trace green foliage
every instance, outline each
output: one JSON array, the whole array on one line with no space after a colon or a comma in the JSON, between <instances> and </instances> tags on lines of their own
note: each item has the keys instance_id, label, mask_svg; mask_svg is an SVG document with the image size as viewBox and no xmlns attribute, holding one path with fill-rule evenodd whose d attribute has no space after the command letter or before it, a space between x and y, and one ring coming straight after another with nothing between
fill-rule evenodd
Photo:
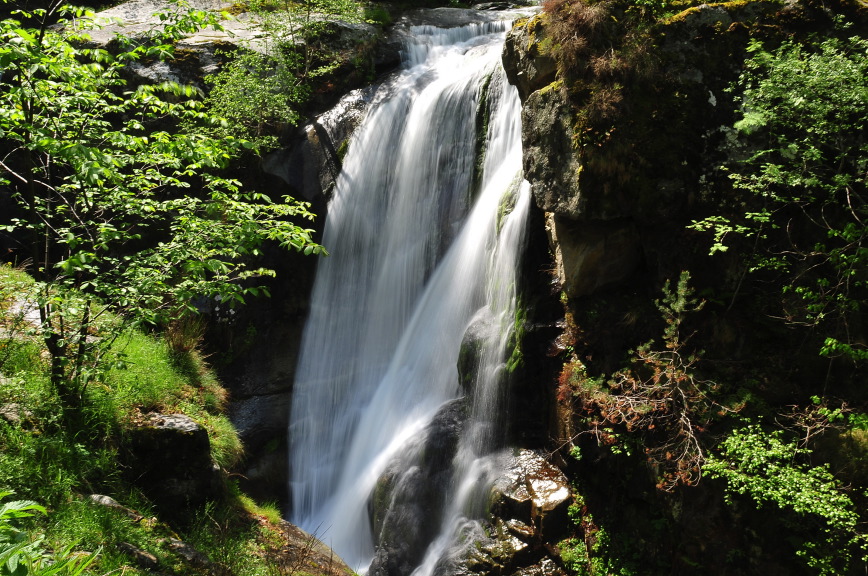
<instances>
[{"instance_id":1,"label":"green foliage","mask_svg":"<svg viewBox=\"0 0 868 576\"><path fill-rule=\"evenodd\" d=\"M631 557L629 545L613 535L605 528L597 523L592 515L587 512L580 494L576 491L577 501L569 506L568 513L571 522L580 534L563 540L557 546L560 557L569 573L579 576L634 576L640 572Z\"/></svg>"},{"instance_id":2,"label":"green foliage","mask_svg":"<svg viewBox=\"0 0 868 576\"><path fill-rule=\"evenodd\" d=\"M279 574L303 574L311 568L305 563L309 551L305 550L297 551L298 557L283 557L279 564L269 557L283 544L276 530L266 521L265 516L275 516L275 510L260 509L256 504L250 507L256 521L252 521L234 506L222 506L215 504L210 504L197 514L185 536L185 540L207 555L211 562L220 567L228 573L244 576L273 576ZM245 500L240 503L245 506Z\"/></svg>"},{"instance_id":3,"label":"green foliage","mask_svg":"<svg viewBox=\"0 0 868 576\"><path fill-rule=\"evenodd\" d=\"M261 151L275 148L286 128L298 124L300 110L311 96L311 83L335 70L340 64L340 55L331 53L322 46L320 39L329 35L332 19L356 22L373 17L383 17L383 11L361 13L359 4L353 0L264 1L260 0L248 4L261 28L263 40L235 52L232 59L215 74L205 78L212 87L205 103L211 113L224 118L226 122L211 129L215 135L250 139Z\"/></svg>"},{"instance_id":4,"label":"green foliage","mask_svg":"<svg viewBox=\"0 0 868 576\"><path fill-rule=\"evenodd\" d=\"M11 576L27 575L26 564L26 558L38 553L39 541L31 541L28 534L15 524L19 519L31 517L36 513L46 514L46 509L32 501L15 500L3 503L0 507L0 574ZM11 492L0 492L0 500L10 496Z\"/></svg>"},{"instance_id":5,"label":"green foliage","mask_svg":"<svg viewBox=\"0 0 868 576\"><path fill-rule=\"evenodd\" d=\"M118 475L115 450L89 445L50 428L49 423L40 422L47 427L29 430L0 422L0 486L15 488L20 493L31 495L53 505L57 505L69 497L72 490L85 488L91 490L105 488L116 482Z\"/></svg>"},{"instance_id":6,"label":"green foliage","mask_svg":"<svg viewBox=\"0 0 868 576\"><path fill-rule=\"evenodd\" d=\"M825 466L811 466L802 460L811 452L786 439L782 430L766 432L756 424L732 432L720 445L720 455L710 455L705 465L705 473L712 478L724 478L727 483L727 499L731 503L733 494L748 496L760 508L770 505L793 513L796 519L790 523L806 538L797 554L822 576L845 573L855 550L868 553L868 536L861 529L859 516L849 495L844 492L840 484Z\"/></svg>"},{"instance_id":7,"label":"green foliage","mask_svg":"<svg viewBox=\"0 0 868 576\"><path fill-rule=\"evenodd\" d=\"M131 567L132 560L121 544L125 543L154 554L163 570L177 574L200 573L166 544L169 537L195 541L205 555L231 568L233 574L266 575L281 571L266 554L285 545L278 531L267 524L280 522L280 513L272 507L260 507L238 493L226 503L209 507L194 524L192 531L179 533L155 519L146 499L122 476L117 464L125 427L141 416L141 410L157 409L188 414L208 430L213 460L225 469L237 462L242 452L237 433L224 414L225 392L193 349L189 361L179 362L178 351L165 340L127 327L102 359L108 366L86 390L81 412L85 427L77 430L68 429L62 415L61 402L48 377L49 363L42 359L40 340L28 341L26 330L9 337L7 344L26 343L27 354L12 355L3 367L0 405L8 410L0 420L0 489L10 489L29 499L46 503L50 510L48 517L22 517L43 510L31 507L30 500L0 507L0 565L16 553L18 572L35 575L93 573L147 573ZM0 268L0 292L9 295L0 308L0 326L7 324L7 306L28 290L28 283L21 273L5 267ZM80 494L108 494L141 512L95 504ZM20 576L13 571L0 569L0 576ZM98 556L77 550L101 550ZM252 521L250 513L269 519ZM17 547L22 544L32 547L31 551Z\"/></svg>"},{"instance_id":8,"label":"green foliage","mask_svg":"<svg viewBox=\"0 0 868 576\"><path fill-rule=\"evenodd\" d=\"M293 71L300 65L300 55L289 53L279 60L251 50L238 50L230 61L223 66L219 72L206 78L211 87L207 100L210 111L226 119L227 123L214 128L214 133L228 136L249 138L262 150L277 148L278 136L289 126L295 125L299 120L298 108L308 97L308 86L300 82Z\"/></svg>"},{"instance_id":9,"label":"green foliage","mask_svg":"<svg viewBox=\"0 0 868 576\"><path fill-rule=\"evenodd\" d=\"M690 273L684 269L680 275L675 291L670 289L670 281L666 280L662 289L664 296L662 300L655 300L655 304L666 324L663 335L664 341L668 349L677 349L683 344L680 333L681 326L687 314L700 311L704 307L705 302L694 297L695 290L689 286Z\"/></svg>"},{"instance_id":10,"label":"green foliage","mask_svg":"<svg viewBox=\"0 0 868 576\"><path fill-rule=\"evenodd\" d=\"M383 26L388 26L392 24L392 16L387 7L382 5L369 5L364 7L363 12L363 17L366 22Z\"/></svg>"},{"instance_id":11,"label":"green foliage","mask_svg":"<svg viewBox=\"0 0 868 576\"><path fill-rule=\"evenodd\" d=\"M16 500L0 504L0 576L76 576L84 572L96 559L96 555L89 554L83 555L73 553L71 546L56 552L48 552L45 546L44 537L30 533L22 528L19 523L23 519L32 517L36 513L47 514L46 509L32 501ZM0 501L8 496L11 492L0 492Z\"/></svg>"},{"instance_id":12,"label":"green foliage","mask_svg":"<svg viewBox=\"0 0 868 576\"><path fill-rule=\"evenodd\" d=\"M859 363L868 359L868 354L857 320L866 300L868 281L864 273L868 260L868 210L866 180L868 153L866 98L868 91L868 39L853 37L846 40L828 39L813 46L786 42L772 53L756 40L748 47L751 55L735 88L741 95L742 117L735 125L738 137L730 154L744 159L729 166L733 189L747 208L742 212L713 215L692 224L691 228L714 234L711 253L726 251L740 236L752 240L756 247L745 263L750 271L785 273L783 314L791 324L815 327L821 336L820 354L829 357L843 357Z\"/></svg>"},{"instance_id":13,"label":"green foliage","mask_svg":"<svg viewBox=\"0 0 868 576\"><path fill-rule=\"evenodd\" d=\"M120 38L120 53L82 47L87 36L76 28L85 11L63 9L72 20L59 27L38 27L33 14L19 13L20 18L0 21L0 151L0 181L19 208L16 214L4 214L3 228L15 231L28 245L29 266L38 281L25 300L35 303L39 313L39 333L51 357L51 379L68 407L78 407L87 384L99 376L94 373L122 326L117 322L100 322L109 309L140 322L163 323L196 310L195 302L214 298L230 306L244 302L246 296L265 292L252 281L274 271L249 266L247 261L258 256L262 243L273 242L311 254L325 253L294 220L313 218L306 204L287 198L281 203L242 188L239 182L221 175L232 159L250 145L241 139L204 137L203 131L222 120L203 112L194 89L169 82L129 90L121 72L125 64L146 58L171 58L172 40L199 27L215 23L215 16L197 11L163 14L164 28L135 41Z\"/></svg>"}]
</instances>

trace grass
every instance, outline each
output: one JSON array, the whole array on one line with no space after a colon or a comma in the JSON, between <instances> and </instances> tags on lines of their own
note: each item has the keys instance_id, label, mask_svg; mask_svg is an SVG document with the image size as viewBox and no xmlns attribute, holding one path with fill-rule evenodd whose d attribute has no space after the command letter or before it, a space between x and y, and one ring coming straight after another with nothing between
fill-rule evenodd
<instances>
[{"instance_id":1,"label":"grass","mask_svg":"<svg viewBox=\"0 0 868 576\"><path fill-rule=\"evenodd\" d=\"M227 394L196 346L202 330L193 324L170 331L169 337L132 328L125 329L101 359L87 385L79 425L72 428L63 416L62 404L48 377L48 360L34 325L26 320L17 305L26 300L34 283L24 272L0 264L0 491L12 491L11 499L29 499L46 506L49 514L27 519L25 527L34 539L44 538L43 553L60 560L64 550L84 558L96 553L96 560L86 566L84 574L150 574L130 553L131 547L156 557L159 573L186 574L218 573L241 576L269 576L282 573L273 553L283 545L278 527L282 517L274 505L260 505L241 493L224 474L228 496L196 512L183 527L162 523L150 502L118 469L118 454L123 448L127 430L150 411L187 414L209 432L212 460L226 471L232 468L244 454L237 432L225 414ZM192 544L207 561L202 565L190 560L171 543L179 540ZM125 508L108 507L91 502L89 494L108 494Z\"/></svg>"}]
</instances>

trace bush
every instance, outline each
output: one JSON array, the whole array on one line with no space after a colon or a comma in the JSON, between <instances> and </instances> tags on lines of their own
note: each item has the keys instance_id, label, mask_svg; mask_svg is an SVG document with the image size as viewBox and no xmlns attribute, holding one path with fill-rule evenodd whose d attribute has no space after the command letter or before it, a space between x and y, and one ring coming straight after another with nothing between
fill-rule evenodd
<instances>
[{"instance_id":1,"label":"bush","mask_svg":"<svg viewBox=\"0 0 868 576\"><path fill-rule=\"evenodd\" d=\"M723 478L727 484L727 501L731 503L734 494L748 496L759 509L769 505L793 514L789 521L783 516L784 521L805 539L796 553L820 575L833 575L847 573L854 552L868 553L868 536L861 527L861 522L852 500L843 490L840 484L825 466L811 466L803 460L810 452L785 438L782 430L767 432L755 424L733 431L719 446L719 455L710 455L705 466L705 473L712 478Z\"/></svg>"}]
</instances>

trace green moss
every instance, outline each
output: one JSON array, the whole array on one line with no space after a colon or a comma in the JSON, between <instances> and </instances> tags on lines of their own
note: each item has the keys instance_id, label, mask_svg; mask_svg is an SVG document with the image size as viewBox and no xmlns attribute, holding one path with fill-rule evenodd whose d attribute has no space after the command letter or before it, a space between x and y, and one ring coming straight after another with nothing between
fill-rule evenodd
<instances>
[{"instance_id":1,"label":"green moss","mask_svg":"<svg viewBox=\"0 0 868 576\"><path fill-rule=\"evenodd\" d=\"M691 16L697 14L701 11L709 8L722 7L730 14L733 19L737 21L741 19L737 12L751 5L761 6L765 8L780 6L783 3L778 0L733 0L728 2L704 4L692 6L678 13L663 20L664 25L674 24L686 21Z\"/></svg>"},{"instance_id":2,"label":"green moss","mask_svg":"<svg viewBox=\"0 0 868 576\"><path fill-rule=\"evenodd\" d=\"M521 182L520 178L516 178L510 185L505 193L501 197L498 207L496 219L496 232L499 234L509 214L514 210L517 200L518 190Z\"/></svg>"},{"instance_id":3,"label":"green moss","mask_svg":"<svg viewBox=\"0 0 868 576\"><path fill-rule=\"evenodd\" d=\"M508 341L507 348L510 352L510 356L506 363L507 373L511 375L522 366L524 362L524 358L522 346L525 337L526 329L525 327L526 323L527 311L520 296L516 302L513 327Z\"/></svg>"},{"instance_id":4,"label":"green moss","mask_svg":"<svg viewBox=\"0 0 868 576\"><path fill-rule=\"evenodd\" d=\"M348 151L349 147L350 139L348 138L341 142L337 149L337 154L338 160L342 163Z\"/></svg>"},{"instance_id":5,"label":"green moss","mask_svg":"<svg viewBox=\"0 0 868 576\"><path fill-rule=\"evenodd\" d=\"M540 89L539 92L542 96L550 92L555 91L561 90L564 86L564 80L559 79Z\"/></svg>"},{"instance_id":6,"label":"green moss","mask_svg":"<svg viewBox=\"0 0 868 576\"><path fill-rule=\"evenodd\" d=\"M549 39L544 38L545 28L545 16L543 12L535 15L526 22L527 36L528 41L525 47L529 55L533 56L546 53L546 50L542 47L542 43ZM550 39L547 45L551 45Z\"/></svg>"},{"instance_id":7,"label":"green moss","mask_svg":"<svg viewBox=\"0 0 868 576\"><path fill-rule=\"evenodd\" d=\"M468 200L468 204L471 204L479 194L481 186L486 154L486 147L488 140L488 130L490 118L490 108L489 93L492 76L490 73L484 80L479 92L479 101L477 105L475 118L476 138L474 146L474 167L471 190L471 196Z\"/></svg>"}]
</instances>

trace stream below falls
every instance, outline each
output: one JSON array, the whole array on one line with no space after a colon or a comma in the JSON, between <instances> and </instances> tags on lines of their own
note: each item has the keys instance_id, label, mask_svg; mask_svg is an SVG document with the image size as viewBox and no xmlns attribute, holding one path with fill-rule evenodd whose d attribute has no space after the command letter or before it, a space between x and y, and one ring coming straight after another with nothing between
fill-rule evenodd
<instances>
[{"instance_id":1,"label":"stream below falls","mask_svg":"<svg viewBox=\"0 0 868 576\"><path fill-rule=\"evenodd\" d=\"M492 483L499 476L497 452L503 449L504 378L516 308L516 276L530 200L529 186L521 176L520 105L516 89L507 82L500 62L508 21L444 29L417 25L403 51L404 68L379 88L361 124L352 137L328 209L322 242L332 254L319 262L295 383L290 425L290 463L291 521L330 545L355 571L377 575L429 575L447 572L450 560L464 554L481 528Z\"/></svg>"}]
</instances>

